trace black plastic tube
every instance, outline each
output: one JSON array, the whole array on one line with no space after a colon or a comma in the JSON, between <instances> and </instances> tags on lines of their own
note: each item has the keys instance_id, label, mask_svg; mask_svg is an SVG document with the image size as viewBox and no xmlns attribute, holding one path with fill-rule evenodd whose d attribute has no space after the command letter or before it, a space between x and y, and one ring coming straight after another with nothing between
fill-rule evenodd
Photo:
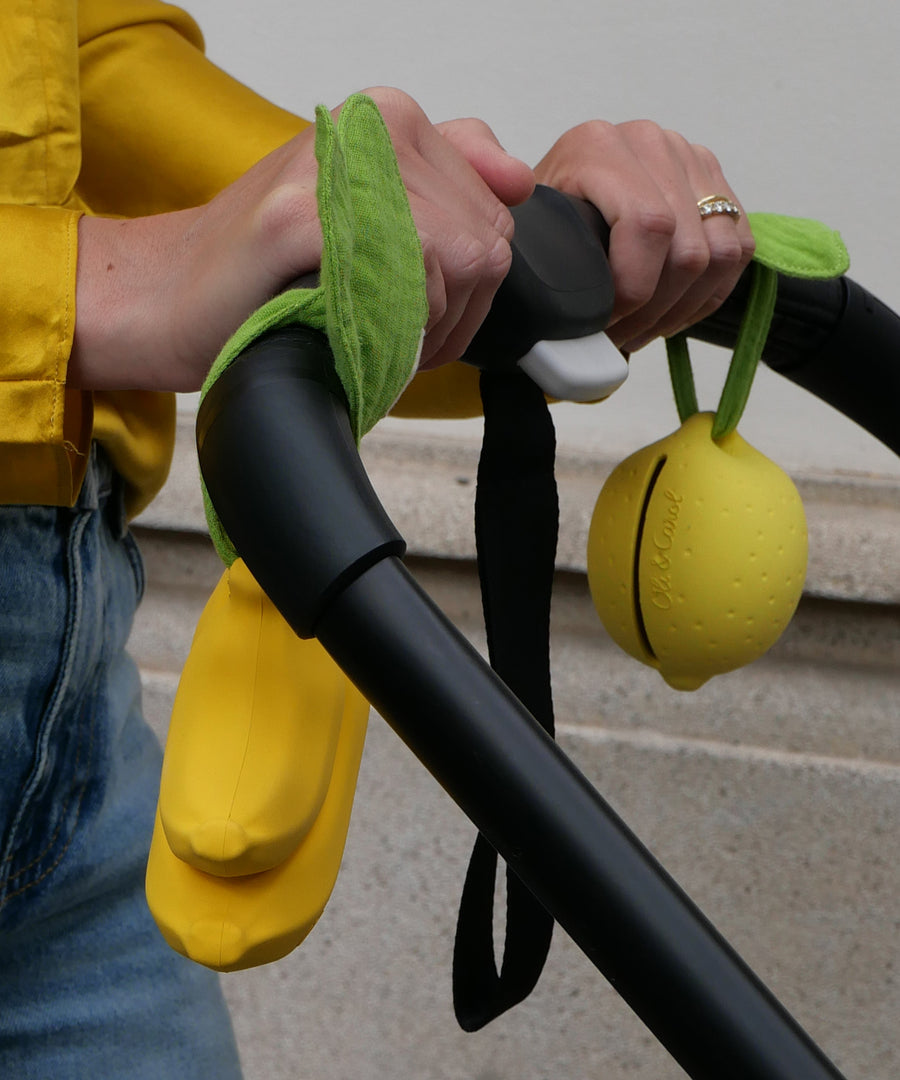
<instances>
[{"instance_id":1,"label":"black plastic tube","mask_svg":"<svg viewBox=\"0 0 900 1080\"><path fill-rule=\"evenodd\" d=\"M333 600L317 624L317 636L344 671L626 1001L694 1080L837 1080L841 1075L454 627L421 590L398 559L389 558L368 569Z\"/></svg>"}]
</instances>

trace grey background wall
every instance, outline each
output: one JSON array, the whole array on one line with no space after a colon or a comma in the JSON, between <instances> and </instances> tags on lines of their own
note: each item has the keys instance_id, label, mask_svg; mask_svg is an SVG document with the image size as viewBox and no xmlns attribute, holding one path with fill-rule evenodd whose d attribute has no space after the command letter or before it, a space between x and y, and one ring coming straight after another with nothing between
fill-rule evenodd
<instances>
[{"instance_id":1,"label":"grey background wall","mask_svg":"<svg viewBox=\"0 0 900 1080\"><path fill-rule=\"evenodd\" d=\"M486 119L510 151L536 162L564 129L593 116L615 121L647 117L713 149L747 209L817 217L841 232L852 255L852 275L888 302L900 303L900 268L889 233L900 153L897 113L896 47L900 36L900 8L889 0L869 0L860 7L830 0L815 4L766 0L751 5L705 0L687 6L644 0L615 5L572 0L540 5L533 0L457 0L452 4L334 0L318 5L277 0L190 0L185 4L205 30L209 55L220 65L283 106L309 116L316 103L336 104L354 90L377 84L397 85L415 96L434 121L471 114ZM898 473L897 459L827 409L763 373L741 430L785 465ZM576 408L560 410L558 423L563 441L619 452L669 431L673 418L660 346L651 346L636 357L630 382L611 409L589 417ZM713 403L723 370L722 355L711 350L703 401Z\"/></svg>"},{"instance_id":2,"label":"grey background wall","mask_svg":"<svg viewBox=\"0 0 900 1080\"><path fill-rule=\"evenodd\" d=\"M899 1073L900 866L895 856L900 819L900 461L872 439L819 403L762 371L741 430L792 473L801 487L810 523L811 563L804 599L790 631L763 661L684 696L615 651L591 612L584 577L584 538L594 496L611 465L675 425L662 348L654 344L634 358L628 384L603 406L556 408L563 508L553 655L560 737L569 753L853 1080L895 1080ZM715 149L746 208L816 216L843 232L857 278L893 306L900 306L900 275L894 250L896 173L900 160L896 62L900 9L890 0L845 4L633 1L616 5L459 0L452 4L334 0L318 7L277 0L185 0L204 28L212 59L274 100L307 115L317 102L336 103L353 90L384 82L408 89L435 120L474 114L487 118L510 150L534 161L563 129L593 115L615 120L647 116ZM450 1006L449 961L456 905L472 829L378 718L373 716L345 862L332 903L305 945L279 964L224 979L249 1080L675 1080L683 1075L562 934L557 933L545 978L529 1002L474 1037L456 1030ZM471 504L479 425L387 422L364 441L364 454L379 491L410 544L418 576L478 645L481 641L471 539ZM143 672L147 711L162 736L196 619L221 569L204 535L191 442L192 397L185 397L172 480L138 527L148 564L148 592L132 643ZM720 351L695 350L702 401L713 403L726 366Z\"/></svg>"}]
</instances>

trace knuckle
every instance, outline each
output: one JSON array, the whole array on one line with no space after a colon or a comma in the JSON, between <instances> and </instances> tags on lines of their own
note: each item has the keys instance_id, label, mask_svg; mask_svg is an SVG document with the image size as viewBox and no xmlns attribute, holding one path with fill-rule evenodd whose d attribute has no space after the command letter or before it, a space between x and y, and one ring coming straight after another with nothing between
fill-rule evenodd
<instances>
[{"instance_id":1,"label":"knuckle","mask_svg":"<svg viewBox=\"0 0 900 1080\"><path fill-rule=\"evenodd\" d=\"M451 122L454 128L458 131L475 138L494 138L494 134L489 124L479 118L471 117L463 117L455 120Z\"/></svg>"},{"instance_id":2,"label":"knuckle","mask_svg":"<svg viewBox=\"0 0 900 1080\"><path fill-rule=\"evenodd\" d=\"M498 202L495 219L492 225L493 231L506 241L507 243L512 240L515 229L513 216L508 207L503 204Z\"/></svg>"},{"instance_id":3,"label":"knuckle","mask_svg":"<svg viewBox=\"0 0 900 1080\"><path fill-rule=\"evenodd\" d=\"M668 143L668 133L653 121L646 119L636 119L619 125L620 130L629 140L642 146L660 146Z\"/></svg>"},{"instance_id":4,"label":"knuckle","mask_svg":"<svg viewBox=\"0 0 900 1080\"><path fill-rule=\"evenodd\" d=\"M473 285L489 272L489 248L480 240L469 233L461 233L449 247L446 268L447 276L453 284L465 287Z\"/></svg>"},{"instance_id":5,"label":"knuckle","mask_svg":"<svg viewBox=\"0 0 900 1080\"><path fill-rule=\"evenodd\" d=\"M639 233L654 238L670 239L674 236L677 226L677 217L673 210L664 204L643 206L636 212L635 225Z\"/></svg>"},{"instance_id":6,"label":"knuckle","mask_svg":"<svg viewBox=\"0 0 900 1080\"><path fill-rule=\"evenodd\" d=\"M576 138L586 135L596 139L606 139L614 135L616 131L616 125L608 121L599 118L595 118L583 122L572 129L569 134Z\"/></svg>"},{"instance_id":7,"label":"knuckle","mask_svg":"<svg viewBox=\"0 0 900 1080\"><path fill-rule=\"evenodd\" d=\"M461 233L450 247L448 263L449 271L454 279L463 282L468 282L477 279L483 271L487 258L487 248L482 241L468 233Z\"/></svg>"},{"instance_id":8,"label":"knuckle","mask_svg":"<svg viewBox=\"0 0 900 1080\"><path fill-rule=\"evenodd\" d=\"M374 86L366 89L362 92L372 98L389 128L393 128L404 124L415 124L423 114L419 106L409 94L397 88L389 86Z\"/></svg>"},{"instance_id":9,"label":"knuckle","mask_svg":"<svg viewBox=\"0 0 900 1080\"><path fill-rule=\"evenodd\" d=\"M662 132L662 136L669 148L675 151L678 157L683 158L690 155L692 148L688 140L680 133L671 129L666 129Z\"/></svg>"},{"instance_id":10,"label":"knuckle","mask_svg":"<svg viewBox=\"0 0 900 1080\"><path fill-rule=\"evenodd\" d=\"M705 314L709 314L718 309L727 299L730 294L728 289L722 289L714 292L707 301Z\"/></svg>"},{"instance_id":11,"label":"knuckle","mask_svg":"<svg viewBox=\"0 0 900 1080\"><path fill-rule=\"evenodd\" d=\"M719 309L728 298L731 292L727 289L721 289L715 291L705 302L699 310L692 315L690 326L699 322ZM683 327L680 329L685 329L688 327Z\"/></svg>"},{"instance_id":12,"label":"knuckle","mask_svg":"<svg viewBox=\"0 0 900 1080\"><path fill-rule=\"evenodd\" d=\"M557 145L564 150L570 147L577 152L585 145L602 146L618 137L616 126L606 121L599 119L592 119L581 123L567 130L560 138Z\"/></svg>"},{"instance_id":13,"label":"knuckle","mask_svg":"<svg viewBox=\"0 0 900 1080\"><path fill-rule=\"evenodd\" d=\"M485 286L496 288L507 274L511 261L511 247L504 237L498 235L492 243L486 243L468 233L459 236L449 251L445 266L445 276L449 287L466 291Z\"/></svg>"},{"instance_id":14,"label":"knuckle","mask_svg":"<svg viewBox=\"0 0 900 1080\"><path fill-rule=\"evenodd\" d=\"M431 329L445 317L448 306L447 294L443 275L437 253L433 244L427 237L422 237L422 244L423 258L426 274L426 291L428 306L427 328Z\"/></svg>"},{"instance_id":15,"label":"knuckle","mask_svg":"<svg viewBox=\"0 0 900 1080\"><path fill-rule=\"evenodd\" d=\"M674 270L680 274L696 278L704 274L713 262L712 251L705 243L686 243L673 250L670 256L670 262Z\"/></svg>"},{"instance_id":16,"label":"knuckle","mask_svg":"<svg viewBox=\"0 0 900 1080\"><path fill-rule=\"evenodd\" d=\"M752 260L756 252L756 244L755 239L749 229L743 231L740 238L741 254L740 262L742 266L747 266Z\"/></svg>"},{"instance_id":17,"label":"knuckle","mask_svg":"<svg viewBox=\"0 0 900 1080\"><path fill-rule=\"evenodd\" d=\"M262 198L256 212L256 220L261 239L265 243L277 246L284 243L285 238L293 235L298 225L307 223L317 216L314 198L308 187L298 183L285 182L274 188Z\"/></svg>"},{"instance_id":18,"label":"knuckle","mask_svg":"<svg viewBox=\"0 0 900 1080\"><path fill-rule=\"evenodd\" d=\"M490 283L499 285L506 276L510 269L512 258L512 252L510 244L505 236L499 235L489 252L485 276Z\"/></svg>"},{"instance_id":19,"label":"knuckle","mask_svg":"<svg viewBox=\"0 0 900 1080\"><path fill-rule=\"evenodd\" d=\"M701 144L692 144L692 149L695 155L702 164L711 172L717 173L721 171L720 164L715 154L707 147Z\"/></svg>"},{"instance_id":20,"label":"knuckle","mask_svg":"<svg viewBox=\"0 0 900 1080\"><path fill-rule=\"evenodd\" d=\"M443 320L447 314L448 306L447 295L440 278L429 278L427 288L428 316L426 327L429 331Z\"/></svg>"},{"instance_id":21,"label":"knuckle","mask_svg":"<svg viewBox=\"0 0 900 1080\"><path fill-rule=\"evenodd\" d=\"M737 235L718 238L710 244L709 263L709 269L720 272L727 272L739 267L743 260L744 254L741 242Z\"/></svg>"}]
</instances>

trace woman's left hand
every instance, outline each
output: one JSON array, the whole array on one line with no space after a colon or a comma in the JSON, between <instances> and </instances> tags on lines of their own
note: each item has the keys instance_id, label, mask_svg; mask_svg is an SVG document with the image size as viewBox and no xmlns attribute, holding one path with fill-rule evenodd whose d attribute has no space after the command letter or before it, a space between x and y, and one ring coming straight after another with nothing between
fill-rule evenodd
<instances>
[{"instance_id":1,"label":"woman's left hand","mask_svg":"<svg viewBox=\"0 0 900 1080\"><path fill-rule=\"evenodd\" d=\"M534 170L539 182L587 199L599 209L611 227L610 260L616 295L609 335L625 352L633 352L657 337L669 337L712 313L726 299L754 254L754 241L744 213L739 218L723 213L701 216L698 203L708 196L721 196L739 205L713 152L649 121L634 121L616 125L592 120L567 131Z\"/></svg>"}]
</instances>

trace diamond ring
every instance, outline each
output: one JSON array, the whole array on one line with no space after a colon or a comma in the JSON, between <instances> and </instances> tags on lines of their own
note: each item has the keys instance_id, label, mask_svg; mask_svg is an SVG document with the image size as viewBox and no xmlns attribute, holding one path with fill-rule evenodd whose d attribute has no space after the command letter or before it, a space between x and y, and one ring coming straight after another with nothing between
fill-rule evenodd
<instances>
[{"instance_id":1,"label":"diamond ring","mask_svg":"<svg viewBox=\"0 0 900 1080\"><path fill-rule=\"evenodd\" d=\"M715 215L727 215L737 222L741 216L741 211L738 205L728 197L720 195L712 195L699 200L697 204L701 218L706 218Z\"/></svg>"}]
</instances>

